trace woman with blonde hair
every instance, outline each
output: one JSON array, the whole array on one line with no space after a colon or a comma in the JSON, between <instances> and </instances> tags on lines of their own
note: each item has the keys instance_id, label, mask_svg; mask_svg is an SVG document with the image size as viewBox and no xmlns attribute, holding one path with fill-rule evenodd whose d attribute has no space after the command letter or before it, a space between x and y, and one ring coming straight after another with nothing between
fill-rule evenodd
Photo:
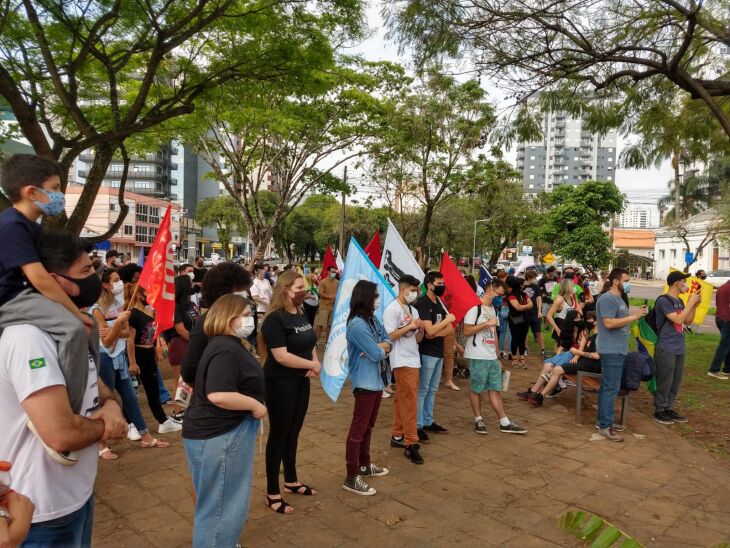
<instances>
[{"instance_id":1,"label":"woman with blonde hair","mask_svg":"<svg viewBox=\"0 0 730 548\"><path fill-rule=\"evenodd\" d=\"M298 439L307 411L310 392L310 378L319 374L321 366L316 350L317 337L309 320L302 309L307 287L305 279L297 271L288 270L280 274L274 288L267 313L263 320L259 336L260 354L265 357L264 372L266 383L266 405L269 411L270 427L266 450L267 494L267 505L276 512L286 514L293 512L293 508L280 496L279 473L282 462L284 466L284 488L287 493L310 496L317 492L297 479L296 458Z\"/></svg>"},{"instance_id":2,"label":"woman with blonde hair","mask_svg":"<svg viewBox=\"0 0 730 548\"><path fill-rule=\"evenodd\" d=\"M552 336L556 343L556 350L560 342L562 326L567 314L571 310L575 310L581 313L581 306L575 294L574 281L569 278L565 278L560 282L558 294L548 312L546 319L548 323L553 329Z\"/></svg>"},{"instance_id":3,"label":"woman with blonde hair","mask_svg":"<svg viewBox=\"0 0 730 548\"><path fill-rule=\"evenodd\" d=\"M248 515L254 462L255 439L261 419L268 413L264 403L264 376L260 365L244 345L244 340L253 332L254 322L249 302L241 296L230 294L219 298L206 313L203 329L209 339L196 371L195 389L185 416L183 431L184 447L197 498L195 503L193 547L232 547L238 545Z\"/></svg>"}]
</instances>

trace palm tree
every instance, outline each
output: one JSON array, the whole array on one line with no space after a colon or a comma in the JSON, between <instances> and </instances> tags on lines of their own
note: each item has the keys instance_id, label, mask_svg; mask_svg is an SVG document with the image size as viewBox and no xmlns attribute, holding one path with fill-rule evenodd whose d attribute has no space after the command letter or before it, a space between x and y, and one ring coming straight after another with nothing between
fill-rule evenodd
<instances>
[{"instance_id":1,"label":"palm tree","mask_svg":"<svg viewBox=\"0 0 730 548\"><path fill-rule=\"evenodd\" d=\"M675 156L672 160L672 164L675 169L675 178L669 181L669 194L659 199L658 204L662 218L662 224L670 224L685 220L688 218L712 207L720 201L730 185L730 158L719 158L712 161L703 175L680 176Z\"/></svg>"}]
</instances>

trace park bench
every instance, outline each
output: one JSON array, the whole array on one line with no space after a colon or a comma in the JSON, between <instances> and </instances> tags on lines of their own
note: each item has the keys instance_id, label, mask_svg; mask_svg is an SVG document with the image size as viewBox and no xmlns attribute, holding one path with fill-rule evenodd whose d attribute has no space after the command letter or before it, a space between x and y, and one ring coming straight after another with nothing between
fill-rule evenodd
<instances>
[{"instance_id":1,"label":"park bench","mask_svg":"<svg viewBox=\"0 0 730 548\"><path fill-rule=\"evenodd\" d=\"M595 391L597 393L600 387L600 381L603 374L583 371L578 371L577 375L564 375L564 378L573 381L576 385L576 416L575 420L576 424L581 424L582 399L586 388L591 392ZM617 398L621 398L621 411L619 424L625 428L629 410L629 391L620 390Z\"/></svg>"}]
</instances>

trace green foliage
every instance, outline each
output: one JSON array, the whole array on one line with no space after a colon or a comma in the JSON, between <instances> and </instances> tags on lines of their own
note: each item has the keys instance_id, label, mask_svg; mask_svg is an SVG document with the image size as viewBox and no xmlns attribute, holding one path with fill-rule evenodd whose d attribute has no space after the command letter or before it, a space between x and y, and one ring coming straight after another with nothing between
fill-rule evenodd
<instances>
[{"instance_id":1,"label":"green foliage","mask_svg":"<svg viewBox=\"0 0 730 548\"><path fill-rule=\"evenodd\" d=\"M229 245L232 239L235 234L243 235L246 233L243 218L235 202L231 197L225 196L213 198L207 198L199 202L196 211L195 219L202 227L215 227L217 231L218 240L223 246L224 255L228 256L229 252Z\"/></svg>"},{"instance_id":2,"label":"green foliage","mask_svg":"<svg viewBox=\"0 0 730 548\"><path fill-rule=\"evenodd\" d=\"M549 208L540 218L530 232L532 238L541 242L549 242L554 253L566 259L574 260L593 271L609 264L611 257L611 240L602 227L623 210L624 198L613 183L588 181L576 187L569 185L562 185L543 198Z\"/></svg>"},{"instance_id":3,"label":"green foliage","mask_svg":"<svg viewBox=\"0 0 730 548\"><path fill-rule=\"evenodd\" d=\"M570 511L560 515L557 521L559 527L563 530L574 535L592 548L608 548L615 545L624 548L640 548L644 546L604 519L589 512L579 511Z\"/></svg>"}]
</instances>

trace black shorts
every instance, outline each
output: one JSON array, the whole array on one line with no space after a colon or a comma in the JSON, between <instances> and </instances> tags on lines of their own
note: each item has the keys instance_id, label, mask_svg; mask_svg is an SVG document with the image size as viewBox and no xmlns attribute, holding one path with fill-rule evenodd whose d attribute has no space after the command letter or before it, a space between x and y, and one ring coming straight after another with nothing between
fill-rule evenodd
<instances>
[{"instance_id":1,"label":"black shorts","mask_svg":"<svg viewBox=\"0 0 730 548\"><path fill-rule=\"evenodd\" d=\"M563 366L564 374L576 375L578 371L584 371L592 373L601 373L601 369L600 360L594 360L587 358L582 358L575 364L571 364L569 363Z\"/></svg>"},{"instance_id":2,"label":"black shorts","mask_svg":"<svg viewBox=\"0 0 730 548\"><path fill-rule=\"evenodd\" d=\"M540 318L535 317L533 318L529 318L528 321L528 325L533 334L537 335L535 334L541 333L542 322Z\"/></svg>"}]
</instances>

